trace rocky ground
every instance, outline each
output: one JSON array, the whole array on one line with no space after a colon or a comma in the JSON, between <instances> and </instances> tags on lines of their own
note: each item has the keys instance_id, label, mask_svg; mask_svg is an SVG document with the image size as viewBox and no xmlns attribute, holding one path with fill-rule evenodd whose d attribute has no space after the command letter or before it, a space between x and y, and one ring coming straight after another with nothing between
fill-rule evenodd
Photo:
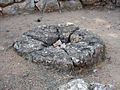
<instances>
[{"instance_id":1,"label":"rocky ground","mask_svg":"<svg viewBox=\"0 0 120 90\"><path fill-rule=\"evenodd\" d=\"M63 12L60 14L57 12L50 13L48 14L44 14L42 19L40 23L35 21L39 18L41 18L41 14L38 13L32 14L25 13L20 15L10 16L0 16L0 89L3 90L51 90L56 89L60 85L64 84L72 79L81 78L85 80L87 82L96 82L104 84L111 84L118 88L118 90L120 89L120 57L119 59L120 53L120 8L113 10L104 9L102 8L103 9L93 10L87 9L75 11ZM107 54L106 55L106 61L95 67L87 73L78 73L64 72L56 70L47 66L44 66L41 64L38 65L25 60L21 57L12 49L10 49L6 51L6 48L10 46L16 38L20 36L26 31L37 26L47 24L62 24L65 23L73 23L83 28L86 28L99 35L105 41Z\"/></svg>"}]
</instances>

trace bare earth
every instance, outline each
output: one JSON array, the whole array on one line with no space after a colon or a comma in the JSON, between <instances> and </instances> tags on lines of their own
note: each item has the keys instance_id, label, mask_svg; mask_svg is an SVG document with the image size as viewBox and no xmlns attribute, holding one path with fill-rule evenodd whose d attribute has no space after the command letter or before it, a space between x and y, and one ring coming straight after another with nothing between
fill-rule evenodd
<instances>
[{"instance_id":1,"label":"bare earth","mask_svg":"<svg viewBox=\"0 0 120 90\"><path fill-rule=\"evenodd\" d=\"M51 90L56 89L59 85L63 84L72 79L78 78L82 78L87 82L96 82L104 84L112 84L118 88L117 90L119 90L120 88L120 8L115 9L117 10L106 10L108 9L100 10L80 10L68 12L64 12L60 14L57 12L50 13L48 14L44 14L44 15L41 22L36 22L34 21L41 17L39 13L31 14L27 14L25 13L20 15L12 16L6 16L4 17L0 16L0 90ZM40 25L47 24L60 24L69 23L67 22L73 23L80 26L81 27L86 28L99 35L100 35L105 42L107 50L107 57L106 61L97 66L92 70L88 73L80 74L74 74L62 72L52 69L49 68L49 66L44 66L41 64L38 65L30 62L30 61L25 60L21 57L12 49L8 50L9 51L4 51L7 47L11 45L16 38L20 36L24 32L30 29Z\"/></svg>"}]
</instances>

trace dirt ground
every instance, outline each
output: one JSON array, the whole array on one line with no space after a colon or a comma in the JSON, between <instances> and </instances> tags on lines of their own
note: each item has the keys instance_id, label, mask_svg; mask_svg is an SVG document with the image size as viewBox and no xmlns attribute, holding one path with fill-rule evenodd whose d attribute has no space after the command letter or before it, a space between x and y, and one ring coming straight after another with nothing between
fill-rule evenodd
<instances>
[{"instance_id":1,"label":"dirt ground","mask_svg":"<svg viewBox=\"0 0 120 90\"><path fill-rule=\"evenodd\" d=\"M114 10L101 9L95 10L91 10L89 9L65 12L60 13L56 12L44 14L42 19L41 22L34 21L41 17L41 14L35 13L36 14L31 14L25 13L20 15L10 16L6 16L4 17L0 16L0 90L53 90L57 88L58 86L67 82L72 79L78 78L82 78L83 79L87 82L96 82L104 84L111 84L118 88L116 89L119 90L120 88L120 8L118 8ZM106 61L95 67L89 73L77 74L73 74L60 71L52 69L48 66L44 66L41 64L38 65L26 60L25 60L21 57L12 49L6 51L6 48L10 46L16 38L22 35L22 33L30 29L40 25L49 24L62 24L67 23L69 22L78 25L83 28L86 28L99 35L105 41L107 54L106 53L107 58Z\"/></svg>"}]
</instances>

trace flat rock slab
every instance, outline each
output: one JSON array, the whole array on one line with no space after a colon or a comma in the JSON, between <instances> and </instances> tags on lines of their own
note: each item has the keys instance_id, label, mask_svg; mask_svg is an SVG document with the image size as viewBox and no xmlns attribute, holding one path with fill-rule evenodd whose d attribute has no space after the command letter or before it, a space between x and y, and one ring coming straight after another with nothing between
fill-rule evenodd
<instances>
[{"instance_id":1,"label":"flat rock slab","mask_svg":"<svg viewBox=\"0 0 120 90\"><path fill-rule=\"evenodd\" d=\"M90 31L86 29L81 28L72 24L68 25L47 25L39 26L36 28L29 30L26 32L20 37L16 39L13 45L16 51L22 56L26 59L31 60L36 63L43 63L43 64L52 66L56 68L69 69L77 67L79 68L84 67L90 67L100 62L104 59L105 51L105 46L103 41L98 35L94 34Z\"/></svg>"}]
</instances>

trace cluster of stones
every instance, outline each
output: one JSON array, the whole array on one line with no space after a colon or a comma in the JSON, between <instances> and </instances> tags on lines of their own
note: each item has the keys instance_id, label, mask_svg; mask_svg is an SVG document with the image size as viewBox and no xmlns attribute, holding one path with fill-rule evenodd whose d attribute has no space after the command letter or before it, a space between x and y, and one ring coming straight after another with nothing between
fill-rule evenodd
<instances>
[{"instance_id":1,"label":"cluster of stones","mask_svg":"<svg viewBox=\"0 0 120 90\"><path fill-rule=\"evenodd\" d=\"M0 0L0 11L4 12L2 13L14 14L23 13L21 12L26 10L29 11L27 10L31 11L36 10L36 9L41 11L45 3L47 4L45 10L43 11L49 12L54 11L59 9L58 6L57 0ZM66 1L65 3L61 3L62 8L63 7L76 8L80 8L81 6L80 2L78 1L80 0L73 0L69 1L65 0Z\"/></svg>"},{"instance_id":2,"label":"cluster of stones","mask_svg":"<svg viewBox=\"0 0 120 90\"><path fill-rule=\"evenodd\" d=\"M99 83L93 83L87 84L89 83L84 82L84 80L80 79L77 79L73 80L67 83L68 84L60 85L62 86L58 87L58 90L116 90L114 86L109 84L108 85L104 85Z\"/></svg>"},{"instance_id":3,"label":"cluster of stones","mask_svg":"<svg viewBox=\"0 0 120 90\"><path fill-rule=\"evenodd\" d=\"M31 11L35 10L39 10L41 11L45 3L47 4L45 10L43 11L49 12L53 11L58 10L58 5L57 0L0 0L0 12L5 13L11 14L15 14L22 13L26 10L28 11L29 10L33 10ZM66 8L71 10L72 9L78 9L82 8L82 6L80 2L78 1L80 0L59 0L61 1L65 1L60 3L62 8ZM88 5L90 4L94 5L96 1L97 2L101 0L82 0L84 4ZM119 6L120 6L120 0L116 0L116 5ZM107 2L112 0L102 0L106 2Z\"/></svg>"},{"instance_id":4,"label":"cluster of stones","mask_svg":"<svg viewBox=\"0 0 120 90\"><path fill-rule=\"evenodd\" d=\"M105 53L105 46L103 40L98 36L90 31L86 29L80 28L79 27L72 24L70 25L46 25L40 26L36 28L30 30L26 32L20 37L17 39L16 40L13 45L15 49L19 54L27 59L32 60L33 62L46 64L54 67L60 69L70 69L76 67L90 67L97 63L101 62L104 57Z\"/></svg>"}]
</instances>

